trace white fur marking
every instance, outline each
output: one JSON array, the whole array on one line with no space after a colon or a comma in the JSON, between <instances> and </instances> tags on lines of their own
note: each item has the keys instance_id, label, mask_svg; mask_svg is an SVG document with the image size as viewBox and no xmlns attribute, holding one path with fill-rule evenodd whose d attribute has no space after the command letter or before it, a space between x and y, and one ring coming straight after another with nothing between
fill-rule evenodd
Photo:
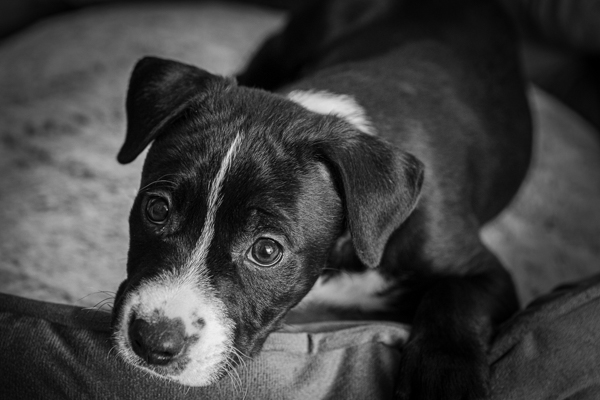
<instances>
[{"instance_id":1,"label":"white fur marking","mask_svg":"<svg viewBox=\"0 0 600 400\"><path fill-rule=\"evenodd\" d=\"M191 255L185 269L198 273L197 269L204 264L207 256L209 247L212 241L214 234L214 223L217 211L222 201L221 192L221 188L225 178L230 168L241 143L241 136L237 135L227 152L222 162L218 172L211 184L207 205L207 213L203 229L202 234L194 251Z\"/></svg>"},{"instance_id":2,"label":"white fur marking","mask_svg":"<svg viewBox=\"0 0 600 400\"><path fill-rule=\"evenodd\" d=\"M365 312L382 311L386 311L389 307L386 302L386 297L378 295L389 287L389 282L384 279L377 271L369 270L363 273L347 273L325 280L321 277L317 281L309 293L304 298L297 307L300 309L307 307L332 306L347 309L355 309Z\"/></svg>"},{"instance_id":3,"label":"white fur marking","mask_svg":"<svg viewBox=\"0 0 600 400\"><path fill-rule=\"evenodd\" d=\"M233 350L233 334L234 324L226 315L225 305L216 295L207 277L205 266L207 254L214 235L216 213L222 201L221 188L241 143L241 136L237 135L222 161L218 172L211 183L207 203L207 213L202 233L195 248L181 269L165 271L153 279L144 282L127 296L120 314L118 324L119 328L115 335L120 354L128 362L158 376L164 376L146 366L143 360L133 352L128 334L129 324L132 315L150 322L158 315L173 319L181 319L185 325L186 335L196 337L196 341L189 346L186 356L189 361L182 371L165 376L185 385L204 386L213 383L228 361L228 357Z\"/></svg>"},{"instance_id":4,"label":"white fur marking","mask_svg":"<svg viewBox=\"0 0 600 400\"><path fill-rule=\"evenodd\" d=\"M119 351L125 360L157 376L164 377L145 365L142 359L132 352L128 332L130 316L134 313L136 317L152 322L155 317L163 316L172 319L181 319L184 323L186 336L193 336L199 339L189 346L186 356L189 360L182 372L165 376L185 385L196 386L204 386L214 382L233 346L233 322L226 317L224 304L215 295L206 278L201 278L196 281L168 272L144 283L126 298L119 323L119 329L116 335ZM203 324L196 323L202 318Z\"/></svg>"},{"instance_id":5,"label":"white fur marking","mask_svg":"<svg viewBox=\"0 0 600 400\"><path fill-rule=\"evenodd\" d=\"M309 110L321 114L338 116L354 126L359 130L370 135L375 135L375 130L367 116L365 111L352 96L335 94L325 91L315 91L311 90L307 91L296 90L288 93L287 97L291 100L303 106Z\"/></svg>"}]
</instances>

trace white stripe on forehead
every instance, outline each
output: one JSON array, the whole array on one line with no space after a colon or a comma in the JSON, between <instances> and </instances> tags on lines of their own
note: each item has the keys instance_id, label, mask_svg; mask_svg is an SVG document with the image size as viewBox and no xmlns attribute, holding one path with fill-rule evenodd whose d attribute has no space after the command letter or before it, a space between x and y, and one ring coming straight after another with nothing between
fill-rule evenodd
<instances>
[{"instance_id":1,"label":"white stripe on forehead","mask_svg":"<svg viewBox=\"0 0 600 400\"><path fill-rule=\"evenodd\" d=\"M207 211L201 235L194 250L190 256L184 268L186 275L189 274L195 275L200 267L205 264L210 244L214 236L215 226L215 220L217 211L222 202L221 190L225 179L230 169L234 159L239 149L242 139L239 133L232 143L221 163L219 171L211 183L207 203Z\"/></svg>"}]
</instances>

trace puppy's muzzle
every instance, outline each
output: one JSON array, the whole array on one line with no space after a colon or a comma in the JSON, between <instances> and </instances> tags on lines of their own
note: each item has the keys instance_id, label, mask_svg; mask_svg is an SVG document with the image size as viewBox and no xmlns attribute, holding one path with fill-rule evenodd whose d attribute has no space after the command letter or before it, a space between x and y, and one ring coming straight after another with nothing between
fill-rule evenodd
<instances>
[{"instance_id":1,"label":"puppy's muzzle","mask_svg":"<svg viewBox=\"0 0 600 400\"><path fill-rule=\"evenodd\" d=\"M185 326L182 320L178 318L176 319L162 318L157 321L148 321L144 319L133 317L128 330L128 333L133 351L149 365L161 366L165 366L176 360L185 350L192 338L186 337Z\"/></svg>"},{"instance_id":2,"label":"puppy's muzzle","mask_svg":"<svg viewBox=\"0 0 600 400\"><path fill-rule=\"evenodd\" d=\"M194 271L181 274L181 271L163 273L134 285L130 284L123 287L116 302L115 332L114 336L118 350L124 360L154 375L174 380L182 384L192 386L205 386L215 382L225 373L233 351L234 323L228 316L225 305L215 294L214 290L202 274L196 275Z\"/></svg>"}]
</instances>

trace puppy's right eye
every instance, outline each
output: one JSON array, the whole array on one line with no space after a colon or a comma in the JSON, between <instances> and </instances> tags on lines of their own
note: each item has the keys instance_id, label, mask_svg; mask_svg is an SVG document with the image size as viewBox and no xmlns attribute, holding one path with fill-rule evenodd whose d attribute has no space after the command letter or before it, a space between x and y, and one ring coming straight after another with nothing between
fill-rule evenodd
<instances>
[{"instance_id":1,"label":"puppy's right eye","mask_svg":"<svg viewBox=\"0 0 600 400\"><path fill-rule=\"evenodd\" d=\"M280 261L283 255L283 250L281 245L275 240L268 238L259 238L248 251L246 257L255 264L261 267L272 267Z\"/></svg>"},{"instance_id":2,"label":"puppy's right eye","mask_svg":"<svg viewBox=\"0 0 600 400\"><path fill-rule=\"evenodd\" d=\"M167 201L163 198L159 197L151 197L148 201L146 207L146 215L149 221L155 224L161 224L165 223L169 215L169 205Z\"/></svg>"}]
</instances>

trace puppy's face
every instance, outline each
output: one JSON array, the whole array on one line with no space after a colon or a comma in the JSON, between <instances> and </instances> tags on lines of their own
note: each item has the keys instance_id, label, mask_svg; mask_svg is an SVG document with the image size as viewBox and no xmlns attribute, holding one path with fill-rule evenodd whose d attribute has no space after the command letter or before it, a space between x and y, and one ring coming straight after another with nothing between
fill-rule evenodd
<instances>
[{"instance_id":1,"label":"puppy's face","mask_svg":"<svg viewBox=\"0 0 600 400\"><path fill-rule=\"evenodd\" d=\"M353 156L339 149L339 140L329 143L326 135L352 138L357 135L346 123L334 117L318 115L284 98L264 92L236 87L235 83L182 64L147 58L139 63L132 77L128 98L128 135L119 156L121 162L130 162L154 139L143 169L141 185L130 214L130 246L127 269L128 276L118 290L114 310L114 334L119 351L126 361L158 375L192 386L208 385L218 379L242 357L255 354L286 313L308 293L326 263L330 248L343 229L354 203L343 200L350 187L342 159ZM353 231L363 229L359 221ZM368 248L362 257L369 261ZM365 241L381 239L365 237Z\"/></svg>"}]
</instances>

